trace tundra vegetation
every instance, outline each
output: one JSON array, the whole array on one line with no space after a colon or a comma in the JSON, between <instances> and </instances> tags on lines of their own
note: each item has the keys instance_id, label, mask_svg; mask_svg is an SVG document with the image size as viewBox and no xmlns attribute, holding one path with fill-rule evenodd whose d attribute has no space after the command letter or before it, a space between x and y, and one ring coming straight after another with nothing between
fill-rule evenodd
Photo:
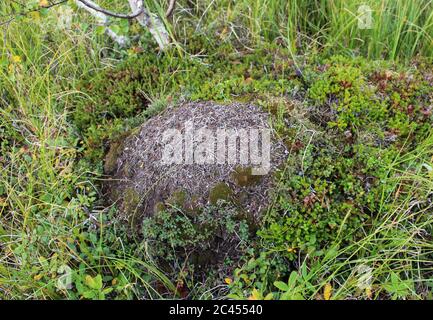
<instances>
[{"instance_id":1,"label":"tundra vegetation","mask_svg":"<svg viewBox=\"0 0 433 320\"><path fill-rule=\"evenodd\" d=\"M99 7L112 13L140 14L142 18L95 14L83 1L3 1L0 6L0 299L139 299L144 298L327 299L431 299L433 282L433 1L375 0L268 0L176 1L173 11L171 1L145 1L142 9L130 5L141 1L97 1ZM106 156L118 157L115 144L168 107L185 102L214 101L220 104L251 103L269 113L272 128L289 151L284 167L275 173L271 203L253 231L228 203L232 192L223 185L215 186L212 203L195 215L183 215L181 191L173 196L172 207L160 203L157 216L143 222L140 236L132 237L127 225L118 222L118 208L102 196L106 171L116 164ZM200 270L202 256L189 259L178 248L193 248L212 238L216 231L237 235L237 262L225 261L222 267ZM359 6L370 6L372 17L368 28L359 27ZM247 171L238 170L236 177L241 181L251 180ZM136 196L132 189L128 197L133 203Z\"/></svg>"}]
</instances>

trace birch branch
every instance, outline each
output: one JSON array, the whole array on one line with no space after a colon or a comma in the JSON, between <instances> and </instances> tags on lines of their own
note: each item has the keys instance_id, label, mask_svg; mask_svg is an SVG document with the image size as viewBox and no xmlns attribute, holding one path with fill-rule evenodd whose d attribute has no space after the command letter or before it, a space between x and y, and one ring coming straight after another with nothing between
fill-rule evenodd
<instances>
[{"instance_id":1,"label":"birch branch","mask_svg":"<svg viewBox=\"0 0 433 320\"><path fill-rule=\"evenodd\" d=\"M115 32L108 26L109 22L108 15L105 10L98 6L97 4L90 0L82 1L84 0L75 0L78 7L83 9L90 13L91 15L95 17L100 25L105 27L105 33L113 39L117 43L122 47L126 46L129 40L129 38L125 36L119 35ZM141 15L143 12L138 13ZM138 11L133 11L136 13Z\"/></svg>"},{"instance_id":2,"label":"birch branch","mask_svg":"<svg viewBox=\"0 0 433 320\"><path fill-rule=\"evenodd\" d=\"M86 6L100 13L102 13L108 16L124 19L134 19L138 17L143 11L143 9L140 9L136 11L131 14L123 14L115 13L113 12L102 8L90 0L77 0Z\"/></svg>"},{"instance_id":3,"label":"birch branch","mask_svg":"<svg viewBox=\"0 0 433 320\"><path fill-rule=\"evenodd\" d=\"M155 40L158 44L161 51L165 50L170 45L170 36L166 29L164 24L158 16L150 12L145 8L143 0L128 0L133 13L127 14L114 13L101 7L91 0L75 0L76 4L81 8L84 9L90 13L99 21L100 25L105 26L105 32L116 42L123 47L128 43L129 39L128 37L118 35L108 26L109 22L107 18L111 17L127 19L136 19L138 23L149 30ZM165 15L168 17L172 14L177 0L170 0L169 6Z\"/></svg>"},{"instance_id":4,"label":"birch branch","mask_svg":"<svg viewBox=\"0 0 433 320\"><path fill-rule=\"evenodd\" d=\"M176 5L176 0L170 0L169 5L166 12L166 18L170 18L173 13L174 10Z\"/></svg>"},{"instance_id":5,"label":"birch branch","mask_svg":"<svg viewBox=\"0 0 433 320\"><path fill-rule=\"evenodd\" d=\"M100 25L105 27L105 33L112 39L122 47L126 46L130 38L123 36L119 35L108 27L108 15L104 12L104 10L91 0L87 1L75 0L78 7L83 9L90 13L93 17L94 16Z\"/></svg>"},{"instance_id":6,"label":"birch branch","mask_svg":"<svg viewBox=\"0 0 433 320\"><path fill-rule=\"evenodd\" d=\"M165 50L169 46L170 42L170 37L165 27L164 23L160 20L158 16L147 11L147 9L145 8L142 0L129 0L130 6L133 12L141 11L142 13L136 17L138 23L149 30L152 35L158 44L161 51Z\"/></svg>"}]
</instances>

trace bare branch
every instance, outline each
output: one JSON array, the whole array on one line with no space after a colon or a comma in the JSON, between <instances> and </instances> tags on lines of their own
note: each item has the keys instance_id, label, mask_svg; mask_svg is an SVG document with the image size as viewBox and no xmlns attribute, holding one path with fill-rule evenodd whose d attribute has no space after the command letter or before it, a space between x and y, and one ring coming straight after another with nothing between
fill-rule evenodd
<instances>
[{"instance_id":1,"label":"bare branch","mask_svg":"<svg viewBox=\"0 0 433 320\"><path fill-rule=\"evenodd\" d=\"M142 0L128 0L131 8L134 11L142 10L142 14L136 18L139 23L144 27L148 28L149 31L157 42L159 47L162 51L166 49L170 43L170 37L165 27L163 22L159 18L159 17L155 15L150 13L144 8L144 4Z\"/></svg>"},{"instance_id":2,"label":"bare branch","mask_svg":"<svg viewBox=\"0 0 433 320\"><path fill-rule=\"evenodd\" d=\"M117 18L126 19L134 19L136 18L143 13L143 9L140 9L136 11L131 14L123 14L115 13L113 12L102 8L91 0L78 0L76 1L80 2L86 6L96 11L104 14L108 16Z\"/></svg>"},{"instance_id":3,"label":"bare branch","mask_svg":"<svg viewBox=\"0 0 433 320\"><path fill-rule=\"evenodd\" d=\"M88 11L100 21L100 23L106 27L106 33L118 43L123 46L125 45L128 39L125 37L118 36L113 30L108 27L109 22L108 17L112 17L128 19L136 19L142 26L147 28L157 42L161 50L163 50L170 44L170 37L162 21L155 15L148 12L144 5L143 0L128 0L133 13L129 15L118 14L104 9L91 0L75 0L78 6ZM170 6L173 6L172 2Z\"/></svg>"},{"instance_id":4,"label":"bare branch","mask_svg":"<svg viewBox=\"0 0 433 320\"><path fill-rule=\"evenodd\" d=\"M86 5L83 1L79 0L75 0L78 7L79 7L87 11L91 14L98 20L99 24L105 27L105 33L109 35L113 40L121 46L124 47L128 42L128 38L124 36L118 34L108 27L109 22L108 17L103 11L94 9L94 7L99 8L96 4L91 1L86 1Z\"/></svg>"},{"instance_id":5,"label":"bare branch","mask_svg":"<svg viewBox=\"0 0 433 320\"><path fill-rule=\"evenodd\" d=\"M84 9L97 19L99 24L100 25L105 27L105 33L121 46L125 46L129 41L128 37L116 34L109 26L109 17L124 19L137 19L139 24L148 29L158 44L161 50L165 50L170 45L170 36L163 22L158 16L150 12L145 8L143 0L128 0L132 10L132 14L124 14L112 12L101 7L92 0L74 0L78 7ZM68 2L68 0L58 0L58 2L52 2L47 6L40 8L2 16L4 18L10 18L3 22L0 22L0 26L6 25L15 19L16 16L25 16L30 13L39 11L43 9L48 9L61 4ZM176 0L170 0L166 13L166 17L170 17L173 13L176 4Z\"/></svg>"},{"instance_id":6,"label":"bare branch","mask_svg":"<svg viewBox=\"0 0 433 320\"><path fill-rule=\"evenodd\" d=\"M177 1L175 0L170 0L170 2L166 12L166 18L170 18L174 11L176 4Z\"/></svg>"}]
</instances>

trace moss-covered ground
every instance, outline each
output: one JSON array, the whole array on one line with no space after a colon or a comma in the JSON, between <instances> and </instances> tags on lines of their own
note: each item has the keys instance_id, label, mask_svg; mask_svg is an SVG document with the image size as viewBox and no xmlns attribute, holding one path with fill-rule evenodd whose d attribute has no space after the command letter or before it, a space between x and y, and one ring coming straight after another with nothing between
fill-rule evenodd
<instances>
[{"instance_id":1,"label":"moss-covered ground","mask_svg":"<svg viewBox=\"0 0 433 320\"><path fill-rule=\"evenodd\" d=\"M192 32L180 45L162 53L145 44L128 50L106 49L104 40L70 35L64 39L58 31L48 31L34 22L24 21L22 26L12 25L9 33L17 36L3 43L0 73L0 264L0 298L66 298L89 299L182 298L319 299L421 299L432 298L433 222L433 60L414 55L405 60L372 60L352 52L311 49L295 55L290 45L277 40L265 39L251 49L239 40L227 40L220 28L218 37ZM100 189L104 178L104 159L113 143L167 106L184 101L211 100L226 103L236 101L256 103L272 115L272 125L290 151L286 165L275 177L276 185L269 207L258 230L254 232L230 210L219 207L221 195L212 200L216 206L198 215L185 216L161 204L161 213L144 224L144 238L131 238L123 225L116 223L116 206L107 206ZM227 268L227 274L195 272L203 262L179 254L178 248L199 246L221 228L228 233L239 232L242 252L237 268ZM230 192L222 188L226 199Z\"/></svg>"}]
</instances>

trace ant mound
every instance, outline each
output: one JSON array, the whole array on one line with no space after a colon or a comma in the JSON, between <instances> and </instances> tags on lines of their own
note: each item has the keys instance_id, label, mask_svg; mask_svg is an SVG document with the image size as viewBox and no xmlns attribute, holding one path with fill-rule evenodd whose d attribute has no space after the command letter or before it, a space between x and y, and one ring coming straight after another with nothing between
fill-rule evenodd
<instances>
[{"instance_id":1,"label":"ant mound","mask_svg":"<svg viewBox=\"0 0 433 320\"><path fill-rule=\"evenodd\" d=\"M225 251L224 256L237 240L228 236L227 225L235 225L240 221L245 221L247 228L251 233L260 222L260 217L270 204L270 196L275 178L274 174L283 163L287 156L285 145L277 139L274 132L271 128L269 114L254 105L236 103L229 105L222 105L211 102L195 102L173 107L147 121L140 127L112 144L105 159L104 170L108 177L104 187L108 199L118 207L118 217L129 224L135 234L156 239L173 234L173 237L163 241L170 241L173 247L174 237L183 250L197 250L197 243L210 249L210 256L218 260L218 251ZM182 219L187 219L190 230L182 224ZM199 256L205 256L201 247Z\"/></svg>"}]
</instances>

